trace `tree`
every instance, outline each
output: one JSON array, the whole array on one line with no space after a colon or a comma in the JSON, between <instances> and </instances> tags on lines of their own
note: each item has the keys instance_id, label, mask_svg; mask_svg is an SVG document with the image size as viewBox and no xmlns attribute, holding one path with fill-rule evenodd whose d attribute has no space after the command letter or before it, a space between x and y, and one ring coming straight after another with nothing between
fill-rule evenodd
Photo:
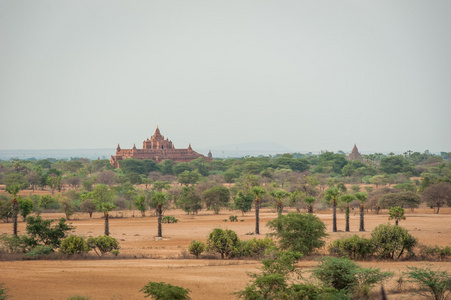
<instances>
[{"instance_id":1,"label":"tree","mask_svg":"<svg viewBox=\"0 0 451 300\"><path fill-rule=\"evenodd\" d=\"M451 183L441 182L436 184L431 185L424 190L422 194L423 199L428 205L432 207L437 208L435 212L438 214L440 209L445 203L449 206L451 206Z\"/></svg>"},{"instance_id":2,"label":"tree","mask_svg":"<svg viewBox=\"0 0 451 300\"><path fill-rule=\"evenodd\" d=\"M100 236L96 237L92 237L88 238L87 243L90 248L94 250L99 257L102 255L102 256L106 253L110 252L116 255L118 254L118 250L120 249L119 243L115 238L108 236ZM97 248L101 254L101 255L97 252Z\"/></svg>"},{"instance_id":3,"label":"tree","mask_svg":"<svg viewBox=\"0 0 451 300\"><path fill-rule=\"evenodd\" d=\"M364 203L367 199L369 194L361 192L357 192L356 194L355 192L355 196L360 202L360 222L359 231L365 231L364 226Z\"/></svg>"},{"instance_id":4,"label":"tree","mask_svg":"<svg viewBox=\"0 0 451 300\"><path fill-rule=\"evenodd\" d=\"M109 236L109 212L116 207L113 203L113 194L111 190L106 185L102 184L98 184L90 194L90 199L91 197L96 205L96 207L99 211L103 212L105 220L105 228L104 232L106 236Z\"/></svg>"},{"instance_id":5,"label":"tree","mask_svg":"<svg viewBox=\"0 0 451 300\"><path fill-rule=\"evenodd\" d=\"M219 214L220 208L224 206L228 203L230 198L230 194L229 190L225 187L221 185L216 185L211 188L207 190L202 193L202 197L204 200L208 209L213 209L215 214Z\"/></svg>"},{"instance_id":6,"label":"tree","mask_svg":"<svg viewBox=\"0 0 451 300\"><path fill-rule=\"evenodd\" d=\"M182 208L185 212L194 214L194 212L197 216L198 211L202 208L201 203L201 198L196 194L193 186L182 187L182 191L179 200L177 201L177 205Z\"/></svg>"},{"instance_id":7,"label":"tree","mask_svg":"<svg viewBox=\"0 0 451 300\"><path fill-rule=\"evenodd\" d=\"M96 210L96 205L94 201L90 198L89 199L88 194L84 194L86 195L82 195L81 197L83 201L80 205L80 208L82 212L88 212L91 219L92 217L93 212Z\"/></svg>"},{"instance_id":8,"label":"tree","mask_svg":"<svg viewBox=\"0 0 451 300\"><path fill-rule=\"evenodd\" d=\"M298 252L304 255L307 255L311 253L316 249L322 247L325 242L321 239L327 236L325 232L325 224L316 216L312 214L288 213L287 215L283 215L278 218L268 222L266 225L274 231L271 235L279 238L280 249Z\"/></svg>"},{"instance_id":9,"label":"tree","mask_svg":"<svg viewBox=\"0 0 451 300\"><path fill-rule=\"evenodd\" d=\"M249 193L245 194L244 195L243 191L239 191L236 197L233 197L234 203L235 208L240 210L241 211L243 216L247 211L251 210L253 199L254 201L253 195Z\"/></svg>"},{"instance_id":10,"label":"tree","mask_svg":"<svg viewBox=\"0 0 451 300\"><path fill-rule=\"evenodd\" d=\"M25 221L28 215L32 212L34 203L33 202L29 197L24 198L26 199L19 199L19 209L20 213L23 218L24 222Z\"/></svg>"},{"instance_id":11,"label":"tree","mask_svg":"<svg viewBox=\"0 0 451 300\"><path fill-rule=\"evenodd\" d=\"M220 253L222 259L229 257L235 252L239 242L239 240L235 232L231 230L224 230L219 228L215 228L210 234L207 240L208 249L211 251Z\"/></svg>"},{"instance_id":12,"label":"tree","mask_svg":"<svg viewBox=\"0 0 451 300\"><path fill-rule=\"evenodd\" d=\"M197 183L200 179L201 178L201 174L197 171L191 171L185 170L187 171L184 171L178 175L178 180L180 184L188 185Z\"/></svg>"},{"instance_id":13,"label":"tree","mask_svg":"<svg viewBox=\"0 0 451 300\"><path fill-rule=\"evenodd\" d=\"M158 237L162 237L162 221L163 207L166 203L168 196L166 193L162 192L155 192L151 197L150 206L157 209L156 210L156 211L158 219Z\"/></svg>"},{"instance_id":14,"label":"tree","mask_svg":"<svg viewBox=\"0 0 451 300\"><path fill-rule=\"evenodd\" d=\"M400 226L393 225L389 224L381 224L372 231L371 236L372 241L375 248L375 252L380 258L385 259L396 259L401 257L406 250L410 255L413 255L413 248L417 245L418 241L411 235L410 235L406 229Z\"/></svg>"},{"instance_id":15,"label":"tree","mask_svg":"<svg viewBox=\"0 0 451 300\"><path fill-rule=\"evenodd\" d=\"M333 232L337 232L337 220L336 216L337 200L340 195L340 190L336 187L330 187L332 188L328 188L325 192L326 196L326 200L327 200L332 204L333 208Z\"/></svg>"},{"instance_id":16,"label":"tree","mask_svg":"<svg viewBox=\"0 0 451 300\"><path fill-rule=\"evenodd\" d=\"M182 287L176 286L162 282L154 282L150 281L139 291L145 293L145 298L150 297L155 300L187 300L191 299L188 295L191 291Z\"/></svg>"},{"instance_id":17,"label":"tree","mask_svg":"<svg viewBox=\"0 0 451 300\"><path fill-rule=\"evenodd\" d=\"M19 203L17 199L17 194L19 193L20 189L20 185L16 183L13 184L6 187L6 191L11 195L13 196L12 205L13 203L13 221L14 225L13 226L13 234L17 236L17 226L18 213Z\"/></svg>"},{"instance_id":18,"label":"tree","mask_svg":"<svg viewBox=\"0 0 451 300\"><path fill-rule=\"evenodd\" d=\"M405 274L409 277L408 281L413 283L420 288L418 288L417 293L427 298L438 300L443 300L447 299L451 291L451 276L445 271L433 270L428 267L424 268L411 267L407 267L408 270Z\"/></svg>"},{"instance_id":19,"label":"tree","mask_svg":"<svg viewBox=\"0 0 451 300\"><path fill-rule=\"evenodd\" d=\"M390 208L389 213L389 220L395 219L396 225L398 225L399 220L404 220L406 219L404 215L404 209L398 206L397 206Z\"/></svg>"},{"instance_id":20,"label":"tree","mask_svg":"<svg viewBox=\"0 0 451 300\"><path fill-rule=\"evenodd\" d=\"M197 259L198 259L201 254L205 251L206 247L206 246L203 242L199 241L192 241L188 248L188 252L189 250L190 254L195 255Z\"/></svg>"},{"instance_id":21,"label":"tree","mask_svg":"<svg viewBox=\"0 0 451 300\"><path fill-rule=\"evenodd\" d=\"M251 189L251 192L254 194L255 198L255 211L256 221L255 230L255 234L260 234L259 229L259 213L261 197L267 192L262 188L257 186Z\"/></svg>"},{"instance_id":22,"label":"tree","mask_svg":"<svg viewBox=\"0 0 451 300\"><path fill-rule=\"evenodd\" d=\"M62 240L60 250L63 253L68 255L79 254L84 254L90 251L90 248L89 248L87 243L83 237L77 236L70 236Z\"/></svg>"},{"instance_id":23,"label":"tree","mask_svg":"<svg viewBox=\"0 0 451 300\"><path fill-rule=\"evenodd\" d=\"M388 208L396 206L404 207L413 209L419 207L419 206L422 201L422 200L416 193L412 192L400 192L396 193L391 193L383 196L379 199L378 203L381 208Z\"/></svg>"},{"instance_id":24,"label":"tree","mask_svg":"<svg viewBox=\"0 0 451 300\"><path fill-rule=\"evenodd\" d=\"M136 207L140 212L141 210L142 217L145 217L146 205L146 198L142 195L138 197L137 197L134 202Z\"/></svg>"},{"instance_id":25,"label":"tree","mask_svg":"<svg viewBox=\"0 0 451 300\"><path fill-rule=\"evenodd\" d=\"M60 194L58 194L57 197L57 199L60 205L60 209L65 213L67 221L68 220L69 220L76 210L76 208L72 201L66 196L64 196Z\"/></svg>"},{"instance_id":26,"label":"tree","mask_svg":"<svg viewBox=\"0 0 451 300\"><path fill-rule=\"evenodd\" d=\"M275 190L270 193L270 194L278 200L276 204L276 209L279 216L281 215L283 210L283 206L282 199L288 197L289 195L289 193L283 190Z\"/></svg>"},{"instance_id":27,"label":"tree","mask_svg":"<svg viewBox=\"0 0 451 300\"><path fill-rule=\"evenodd\" d=\"M313 204L316 200L316 198L312 196L307 196L309 197L306 197L302 200L308 204L308 213L313 213Z\"/></svg>"},{"instance_id":28,"label":"tree","mask_svg":"<svg viewBox=\"0 0 451 300\"><path fill-rule=\"evenodd\" d=\"M347 195L342 195L339 200L345 203L346 203L346 207L345 214L346 224L345 231L348 232L350 231L349 226L349 216L350 208L349 206L352 201L354 201L355 197L353 195L345 194Z\"/></svg>"},{"instance_id":29,"label":"tree","mask_svg":"<svg viewBox=\"0 0 451 300\"><path fill-rule=\"evenodd\" d=\"M66 237L68 232L75 228L67 224L64 218L59 219L57 225L50 227L54 220L44 220L39 216L36 217L30 216L27 219L26 230L29 236L33 241L34 247L42 244L46 246L50 246L54 249L59 247L62 239Z\"/></svg>"}]
</instances>

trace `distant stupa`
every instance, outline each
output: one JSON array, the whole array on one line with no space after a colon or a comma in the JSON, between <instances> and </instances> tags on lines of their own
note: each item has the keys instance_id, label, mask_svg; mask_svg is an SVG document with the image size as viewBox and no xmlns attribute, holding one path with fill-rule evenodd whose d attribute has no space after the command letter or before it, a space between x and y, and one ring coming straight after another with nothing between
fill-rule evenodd
<instances>
[{"instance_id":1,"label":"distant stupa","mask_svg":"<svg viewBox=\"0 0 451 300\"><path fill-rule=\"evenodd\" d=\"M363 159L362 155L360 153L357 148L356 143L353 148L351 153L348 156L348 160L352 161L356 160L360 160L359 161Z\"/></svg>"}]
</instances>

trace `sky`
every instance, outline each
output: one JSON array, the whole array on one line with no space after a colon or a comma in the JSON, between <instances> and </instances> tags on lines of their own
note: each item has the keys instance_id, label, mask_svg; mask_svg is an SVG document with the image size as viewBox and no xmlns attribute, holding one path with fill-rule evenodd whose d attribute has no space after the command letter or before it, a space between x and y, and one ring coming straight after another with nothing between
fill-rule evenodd
<instances>
[{"instance_id":1,"label":"sky","mask_svg":"<svg viewBox=\"0 0 451 300\"><path fill-rule=\"evenodd\" d=\"M277 143L294 152L351 150L355 142L362 152L451 151L451 1L382 0L374 1L264 1L214 1L143 1L33 1L0 0L0 149L72 149L115 148L119 142L122 148L141 147L143 139L150 138L158 125L164 136L172 140L176 148L213 148L242 143Z\"/></svg>"}]
</instances>

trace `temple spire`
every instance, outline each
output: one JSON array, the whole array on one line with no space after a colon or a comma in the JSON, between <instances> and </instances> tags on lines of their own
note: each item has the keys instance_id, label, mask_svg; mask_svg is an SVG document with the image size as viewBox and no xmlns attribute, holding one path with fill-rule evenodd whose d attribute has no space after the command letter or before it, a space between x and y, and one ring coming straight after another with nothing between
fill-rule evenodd
<instances>
[{"instance_id":1,"label":"temple spire","mask_svg":"<svg viewBox=\"0 0 451 300\"><path fill-rule=\"evenodd\" d=\"M190 151L192 151L192 148L190 143L188 149Z\"/></svg>"}]
</instances>

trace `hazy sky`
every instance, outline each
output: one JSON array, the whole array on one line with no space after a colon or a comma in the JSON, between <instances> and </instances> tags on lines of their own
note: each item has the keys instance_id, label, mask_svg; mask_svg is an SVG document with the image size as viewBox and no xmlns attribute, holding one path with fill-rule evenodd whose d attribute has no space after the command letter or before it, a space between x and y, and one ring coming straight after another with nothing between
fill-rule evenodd
<instances>
[{"instance_id":1,"label":"hazy sky","mask_svg":"<svg viewBox=\"0 0 451 300\"><path fill-rule=\"evenodd\" d=\"M355 142L361 151L451 151L451 1L380 1L245 1L170 1L34 1L0 1L0 149L37 149L114 148L119 141L122 148L141 147L144 139L151 136L158 124L163 135L170 138L177 148L186 148L190 142L194 149L246 142L270 141L282 144L293 151L351 150Z\"/></svg>"}]
</instances>

